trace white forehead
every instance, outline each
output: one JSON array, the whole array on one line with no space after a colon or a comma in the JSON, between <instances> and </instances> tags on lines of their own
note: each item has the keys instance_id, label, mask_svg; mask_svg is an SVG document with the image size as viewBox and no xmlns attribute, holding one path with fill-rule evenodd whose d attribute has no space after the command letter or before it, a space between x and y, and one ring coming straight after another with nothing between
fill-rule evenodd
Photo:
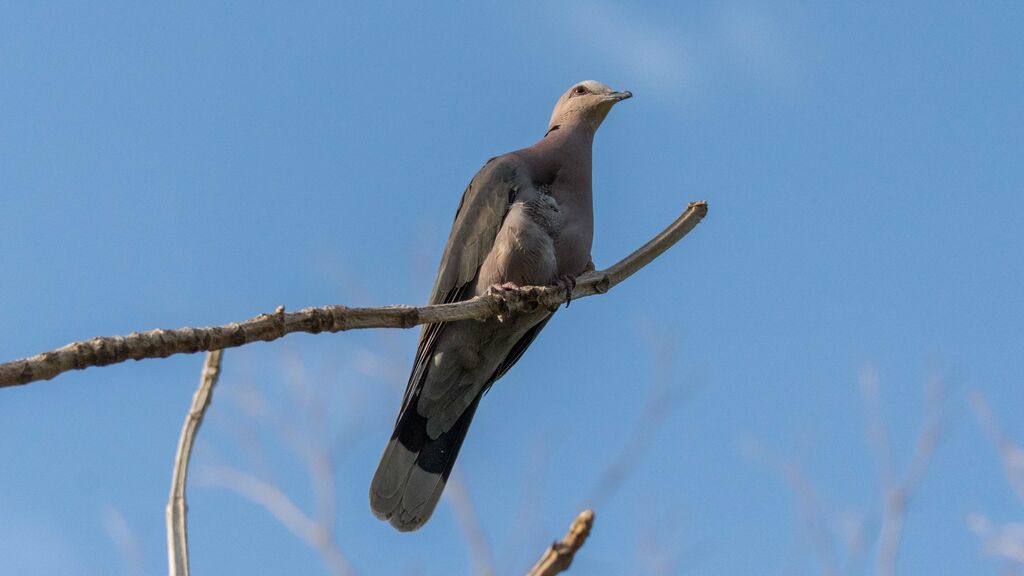
<instances>
[{"instance_id":1,"label":"white forehead","mask_svg":"<svg viewBox=\"0 0 1024 576\"><path fill-rule=\"evenodd\" d=\"M596 80L586 80L576 84L574 87L583 86L593 93L600 94L614 91L610 87Z\"/></svg>"}]
</instances>

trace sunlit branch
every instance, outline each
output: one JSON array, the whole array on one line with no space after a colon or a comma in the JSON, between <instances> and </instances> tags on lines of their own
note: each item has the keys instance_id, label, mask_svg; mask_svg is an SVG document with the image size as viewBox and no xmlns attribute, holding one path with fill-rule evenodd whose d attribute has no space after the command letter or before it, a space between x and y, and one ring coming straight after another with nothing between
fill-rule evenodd
<instances>
[{"instance_id":1,"label":"sunlit branch","mask_svg":"<svg viewBox=\"0 0 1024 576\"><path fill-rule=\"evenodd\" d=\"M375 308L351 308L339 305L310 308L290 313L280 306L273 314L262 314L246 321L218 326L168 330L160 329L123 336L100 337L73 343L52 351L0 364L0 387L14 386L51 378L68 371L150 358L162 358L176 354L218 350L264 341L271 341L296 332L315 333L374 328L409 328L417 325L471 319L483 319L545 308L554 309L567 300L564 288L555 286L530 287L477 297L463 302L415 307L401 305ZM608 269L587 273L579 277L571 298L576 299L606 292L648 264L681 239L701 221L708 209L706 202L693 202L673 223L645 245Z\"/></svg>"}]
</instances>

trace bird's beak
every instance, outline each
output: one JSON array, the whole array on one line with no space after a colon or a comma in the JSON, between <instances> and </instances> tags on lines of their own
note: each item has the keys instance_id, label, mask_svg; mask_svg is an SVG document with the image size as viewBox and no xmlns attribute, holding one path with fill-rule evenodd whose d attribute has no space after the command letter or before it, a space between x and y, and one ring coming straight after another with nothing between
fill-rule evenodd
<instances>
[{"instance_id":1,"label":"bird's beak","mask_svg":"<svg viewBox=\"0 0 1024 576\"><path fill-rule=\"evenodd\" d=\"M634 95L629 91L622 91L620 92L613 92L608 94L608 98L613 101L616 102L631 98Z\"/></svg>"}]
</instances>

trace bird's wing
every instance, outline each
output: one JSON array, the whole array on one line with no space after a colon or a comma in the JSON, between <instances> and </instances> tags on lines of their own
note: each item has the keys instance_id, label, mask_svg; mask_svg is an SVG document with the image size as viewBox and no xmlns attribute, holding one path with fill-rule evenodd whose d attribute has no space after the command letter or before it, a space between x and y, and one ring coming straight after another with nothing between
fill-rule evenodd
<instances>
[{"instance_id":1,"label":"bird's wing","mask_svg":"<svg viewBox=\"0 0 1024 576\"><path fill-rule=\"evenodd\" d=\"M463 378L457 374L454 380L439 378L433 407L424 414L420 402L433 370L449 371L457 367L450 362L437 364L438 357L453 358L437 353L439 348L463 341L467 350L478 348L480 343L475 341L477 329L484 324L469 320L452 323L430 324L423 328L402 406L393 433L371 482L370 495L371 508L379 518L387 519L401 531L415 530L424 524L433 512L452 468L480 399L479 393L497 377L490 374L483 377L486 381L474 381L478 392L464 404L457 402L469 398L464 394L457 394ZM503 156L490 161L476 174L463 194L441 262L430 303L435 304L465 300L475 295L477 279L482 264L494 248L496 240L517 193L532 185L527 170L521 169L516 157ZM516 361L540 328L525 335L502 361L497 374L501 373Z\"/></svg>"},{"instance_id":2,"label":"bird's wing","mask_svg":"<svg viewBox=\"0 0 1024 576\"><path fill-rule=\"evenodd\" d=\"M481 265L491 250L517 191L524 184L516 161L508 156L493 158L474 176L463 195L440 264L429 304L451 303L468 299L474 296L475 281ZM427 324L422 329L412 370L398 418L400 420L421 381L423 373L443 324Z\"/></svg>"},{"instance_id":3,"label":"bird's wing","mask_svg":"<svg viewBox=\"0 0 1024 576\"><path fill-rule=\"evenodd\" d=\"M473 178L463 194L441 262L430 302L434 304L453 301L451 293L473 282L484 260L490 252L498 233L519 188L523 183L517 160L506 157L500 157L489 160Z\"/></svg>"}]
</instances>

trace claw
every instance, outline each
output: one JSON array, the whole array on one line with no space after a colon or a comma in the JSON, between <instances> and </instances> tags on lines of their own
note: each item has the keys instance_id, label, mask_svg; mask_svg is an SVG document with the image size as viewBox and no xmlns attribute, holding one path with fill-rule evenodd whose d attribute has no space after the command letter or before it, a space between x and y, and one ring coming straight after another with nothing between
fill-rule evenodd
<instances>
[{"instance_id":1,"label":"claw","mask_svg":"<svg viewBox=\"0 0 1024 576\"><path fill-rule=\"evenodd\" d=\"M558 280L558 285L565 290L566 298L566 308L568 308L572 300L572 293L576 285L576 277L567 274L559 277Z\"/></svg>"}]
</instances>

